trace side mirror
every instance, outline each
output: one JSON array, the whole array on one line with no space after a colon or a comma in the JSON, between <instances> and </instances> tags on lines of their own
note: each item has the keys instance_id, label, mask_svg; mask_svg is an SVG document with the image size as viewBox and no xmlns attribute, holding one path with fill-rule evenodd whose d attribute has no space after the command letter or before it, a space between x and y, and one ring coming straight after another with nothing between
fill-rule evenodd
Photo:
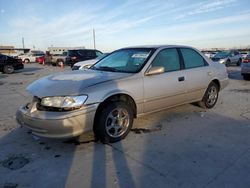
<instances>
[{"instance_id":1,"label":"side mirror","mask_svg":"<svg viewBox=\"0 0 250 188\"><path fill-rule=\"evenodd\" d=\"M158 66L156 67L151 67L147 72L145 75L148 76L160 74L165 72L165 71L164 67Z\"/></svg>"}]
</instances>

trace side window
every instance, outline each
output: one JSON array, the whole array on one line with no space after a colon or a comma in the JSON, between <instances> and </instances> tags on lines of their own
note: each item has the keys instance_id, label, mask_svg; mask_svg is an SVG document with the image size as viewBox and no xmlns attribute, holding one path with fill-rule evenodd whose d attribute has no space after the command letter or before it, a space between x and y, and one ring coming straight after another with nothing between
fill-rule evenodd
<instances>
[{"instance_id":1,"label":"side window","mask_svg":"<svg viewBox=\"0 0 250 188\"><path fill-rule=\"evenodd\" d=\"M96 53L92 50L86 50L86 52L85 52L87 57L96 57L95 54Z\"/></svg>"},{"instance_id":2,"label":"side window","mask_svg":"<svg viewBox=\"0 0 250 188\"><path fill-rule=\"evenodd\" d=\"M95 51L96 55L96 57L98 57L102 55L102 53L98 51Z\"/></svg>"},{"instance_id":3,"label":"side window","mask_svg":"<svg viewBox=\"0 0 250 188\"><path fill-rule=\"evenodd\" d=\"M180 49L183 56L185 67L187 69L191 68L200 67L207 65L205 62L205 61L202 56L195 51L195 50L187 48L182 48Z\"/></svg>"},{"instance_id":4,"label":"side window","mask_svg":"<svg viewBox=\"0 0 250 188\"><path fill-rule=\"evenodd\" d=\"M77 53L81 56L87 56L87 51L85 50L78 50Z\"/></svg>"},{"instance_id":5,"label":"side window","mask_svg":"<svg viewBox=\"0 0 250 188\"><path fill-rule=\"evenodd\" d=\"M161 51L160 51L155 58L152 63L152 67L154 67L159 66L164 67L166 73L167 72L173 71L180 70L180 64L179 57L178 53L176 49L166 49Z\"/></svg>"}]
</instances>

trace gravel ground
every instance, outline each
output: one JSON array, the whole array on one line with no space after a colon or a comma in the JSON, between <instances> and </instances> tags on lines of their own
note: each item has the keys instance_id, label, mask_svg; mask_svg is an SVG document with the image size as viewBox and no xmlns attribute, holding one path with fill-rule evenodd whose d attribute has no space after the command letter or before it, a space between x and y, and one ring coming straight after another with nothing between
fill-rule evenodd
<instances>
[{"instance_id":1,"label":"gravel ground","mask_svg":"<svg viewBox=\"0 0 250 188\"><path fill-rule=\"evenodd\" d=\"M27 129L19 127L15 120L15 113L17 108L26 102L30 101L31 97L25 90L26 86L36 79L51 73L71 70L67 67L63 70L57 67L51 67L34 64L27 64L25 69L10 75L0 74L0 102L1 106L0 117L0 187L94 187L181 187L250 187L250 85L250 81L244 81L240 74L240 68L235 66L228 68L230 81L228 87L220 92L218 103L212 110L206 110L190 104L181 106L143 117L135 120L134 128L125 140L114 144L104 145L95 142L90 138L85 142L79 143L40 138L31 135Z\"/></svg>"}]
</instances>

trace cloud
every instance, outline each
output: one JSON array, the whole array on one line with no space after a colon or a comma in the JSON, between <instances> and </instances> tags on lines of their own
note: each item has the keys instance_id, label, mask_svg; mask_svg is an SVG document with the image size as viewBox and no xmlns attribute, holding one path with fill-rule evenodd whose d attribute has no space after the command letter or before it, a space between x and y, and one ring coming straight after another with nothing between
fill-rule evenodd
<instances>
[{"instance_id":1,"label":"cloud","mask_svg":"<svg viewBox=\"0 0 250 188\"><path fill-rule=\"evenodd\" d=\"M211 12L213 12L224 8L229 6L233 6L234 4L237 0L217 0L215 1L211 1L203 3L197 4L197 8L196 6L195 9L184 14L180 14L180 15L176 17L176 19L180 19L185 18L189 16L200 14Z\"/></svg>"},{"instance_id":2,"label":"cloud","mask_svg":"<svg viewBox=\"0 0 250 188\"><path fill-rule=\"evenodd\" d=\"M202 14L233 6L236 4L237 0L209 0L192 3L188 1L162 0L149 1L141 0L127 0L116 2L114 6L111 1L107 0L106 3L99 3L87 5L83 3L72 11L67 11L63 10L49 17L42 16L34 11L34 14L14 16L8 20L8 23L10 32L1 36L5 39L25 37L26 46L30 47L34 45L39 46L45 49L49 46L81 46L92 47L92 29L95 28L96 32L97 44L100 40L101 45L109 49L116 44L124 45L129 43L145 43L148 41L162 42L167 41L185 41L184 38L195 38L193 33L202 31L206 33L206 29L210 29L215 26L226 26L230 24L249 20L250 13L228 12L227 8L224 15L232 15L223 17L219 14L215 20L210 17L206 17L200 22L197 15L195 19L189 19L190 16ZM178 40L177 34L182 33L183 40ZM215 31L221 35L220 31ZM196 37L198 38L202 35Z\"/></svg>"}]
</instances>

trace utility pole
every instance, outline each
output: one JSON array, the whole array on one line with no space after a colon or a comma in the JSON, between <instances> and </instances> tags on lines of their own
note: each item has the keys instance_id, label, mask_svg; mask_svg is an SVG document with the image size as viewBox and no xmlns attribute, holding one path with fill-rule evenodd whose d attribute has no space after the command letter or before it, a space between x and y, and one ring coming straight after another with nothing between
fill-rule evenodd
<instances>
[{"instance_id":1,"label":"utility pole","mask_svg":"<svg viewBox=\"0 0 250 188\"><path fill-rule=\"evenodd\" d=\"M94 49L96 49L95 34L95 29L93 29L93 39L94 45Z\"/></svg>"},{"instance_id":2,"label":"utility pole","mask_svg":"<svg viewBox=\"0 0 250 188\"><path fill-rule=\"evenodd\" d=\"M24 41L24 37L22 37L22 42L23 50L25 48Z\"/></svg>"}]
</instances>

